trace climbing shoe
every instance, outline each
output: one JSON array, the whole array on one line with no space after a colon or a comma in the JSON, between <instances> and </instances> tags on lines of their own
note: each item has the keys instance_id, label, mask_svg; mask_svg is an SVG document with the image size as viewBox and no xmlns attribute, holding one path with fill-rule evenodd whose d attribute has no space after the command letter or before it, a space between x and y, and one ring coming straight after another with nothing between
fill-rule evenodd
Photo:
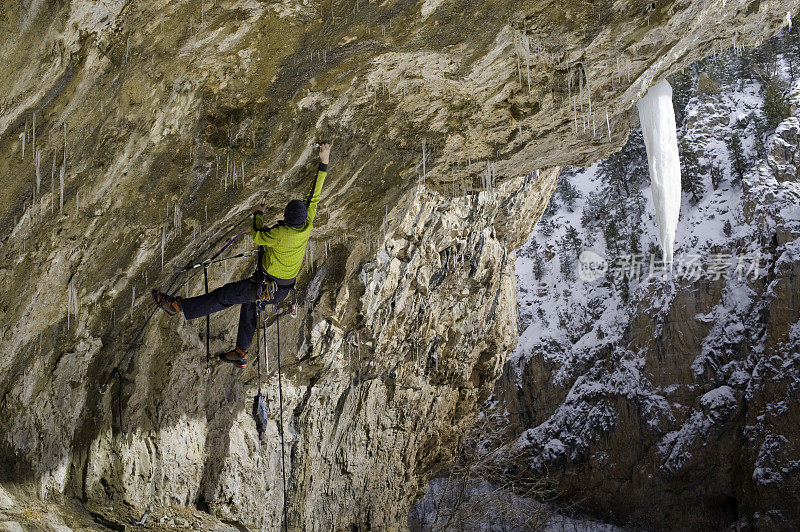
<instances>
[{"instance_id":1,"label":"climbing shoe","mask_svg":"<svg viewBox=\"0 0 800 532\"><path fill-rule=\"evenodd\" d=\"M168 317L171 317L178 313L181 309L180 302L180 298L172 297L155 289L151 292L155 301Z\"/></svg>"},{"instance_id":2,"label":"climbing shoe","mask_svg":"<svg viewBox=\"0 0 800 532\"><path fill-rule=\"evenodd\" d=\"M235 349L227 352L221 353L218 355L221 360L231 363L235 365L240 368L245 368L247 364L247 352L237 347Z\"/></svg>"}]
</instances>

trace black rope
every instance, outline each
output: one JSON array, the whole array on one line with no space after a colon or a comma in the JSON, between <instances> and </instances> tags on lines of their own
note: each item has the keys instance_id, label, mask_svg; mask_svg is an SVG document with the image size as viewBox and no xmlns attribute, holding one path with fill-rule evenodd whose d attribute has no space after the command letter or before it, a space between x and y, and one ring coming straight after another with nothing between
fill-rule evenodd
<instances>
[{"instance_id":1,"label":"black rope","mask_svg":"<svg viewBox=\"0 0 800 532\"><path fill-rule=\"evenodd\" d=\"M150 314L143 324L138 330L134 338L117 364L112 369L107 378L100 387L101 394L107 391L108 386L115 376L120 376L126 370L129 363L128 355L132 352L137 342L152 318L159 308L157 304L155 304ZM183 272L179 272L174 278L168 287L167 292L172 289L172 287Z\"/></svg>"},{"instance_id":2,"label":"black rope","mask_svg":"<svg viewBox=\"0 0 800 532\"><path fill-rule=\"evenodd\" d=\"M210 314L206 314L206 319L206 373L210 373ZM208 270L207 266L203 268L204 276L205 293L207 296L209 292L208 275Z\"/></svg>"},{"instance_id":3,"label":"black rope","mask_svg":"<svg viewBox=\"0 0 800 532\"><path fill-rule=\"evenodd\" d=\"M258 395L261 396L262 392L262 374L260 360L261 356L261 352L260 331L262 325L260 318L260 312L257 305L256 309L257 315L256 339L257 353L256 360L258 380ZM266 344L266 342L266 335L264 340ZM266 351L266 345L265 346Z\"/></svg>"},{"instance_id":4,"label":"black rope","mask_svg":"<svg viewBox=\"0 0 800 532\"><path fill-rule=\"evenodd\" d=\"M145 322L137 332L129 346L118 363L112 369L107 379L100 387L100 392L105 393L110 382L115 376L118 376L127 369L127 363L124 369L120 369L129 353L130 353L149 322L155 314L159 307L154 302L153 309ZM250 214L232 226L213 242L202 251L194 256L193 260L189 262L190 265L196 261L196 257L199 257L205 254L229 234L250 218ZM185 285L188 280L181 284L171 293L170 292L175 284L182 274L192 268L186 267L176 273L165 292L172 297L177 293L179 289Z\"/></svg>"},{"instance_id":5,"label":"black rope","mask_svg":"<svg viewBox=\"0 0 800 532\"><path fill-rule=\"evenodd\" d=\"M278 312L279 304L277 301L275 304L276 328L276 351L278 370L279 400L280 422L281 450L282 475L283 483L283 501L284 529L288 531L288 512L287 507L286 484L284 434L283 411L282 383L281 368L280 345L280 340L279 317Z\"/></svg>"},{"instance_id":6,"label":"black rope","mask_svg":"<svg viewBox=\"0 0 800 532\"><path fill-rule=\"evenodd\" d=\"M104 395L114 377L119 377L120 387L118 401L118 409L120 430L124 435L124 428L122 416L122 388L123 382L122 375L127 369L132 358L134 348L149 323L159 308L158 304L154 302L152 310L142 326L138 330L125 352L118 362L112 369L106 379L99 387L99 392ZM195 275L192 275L170 293L180 276L192 267L188 266L197 261L197 257L205 255L227 236L249 219L251 215L249 214L230 227L203 250L194 256L187 266L177 272L165 291L172 297ZM240 233L216 254L209 263L224 260L214 261L232 242L243 233ZM209 368L208 364L209 352L208 336L209 326L207 322L207 372Z\"/></svg>"},{"instance_id":7,"label":"black rope","mask_svg":"<svg viewBox=\"0 0 800 532\"><path fill-rule=\"evenodd\" d=\"M202 251L194 255L193 259L183 268L184 271L192 268L194 266L191 264L197 262L196 258L204 255L212 249L227 236L240 226L244 222L249 220L252 214L249 214L243 218L227 230L215 240L210 244Z\"/></svg>"},{"instance_id":8,"label":"black rope","mask_svg":"<svg viewBox=\"0 0 800 532\"><path fill-rule=\"evenodd\" d=\"M226 257L220 258L206 262L205 265L209 265L219 263L233 259L247 257L254 255L257 251L249 251L243 252L238 254Z\"/></svg>"}]
</instances>

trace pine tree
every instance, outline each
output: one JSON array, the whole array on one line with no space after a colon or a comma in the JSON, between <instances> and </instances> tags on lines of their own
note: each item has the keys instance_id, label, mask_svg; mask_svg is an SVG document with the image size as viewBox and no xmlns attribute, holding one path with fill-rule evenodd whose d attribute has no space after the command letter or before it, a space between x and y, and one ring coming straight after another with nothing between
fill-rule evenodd
<instances>
[{"instance_id":1,"label":"pine tree","mask_svg":"<svg viewBox=\"0 0 800 532\"><path fill-rule=\"evenodd\" d=\"M641 181L648 176L646 151L640 127L630 132L627 144L623 148L600 163L599 174L603 181L608 184L617 197L626 198L630 196L633 181Z\"/></svg>"},{"instance_id":2,"label":"pine tree","mask_svg":"<svg viewBox=\"0 0 800 532\"><path fill-rule=\"evenodd\" d=\"M724 177L724 172L721 166L716 163L712 163L710 170L710 175L713 189L716 190L721 183Z\"/></svg>"},{"instance_id":3,"label":"pine tree","mask_svg":"<svg viewBox=\"0 0 800 532\"><path fill-rule=\"evenodd\" d=\"M533 261L533 271L534 275L537 280L541 280L545 272L544 267L544 262L538 252L534 252L532 257Z\"/></svg>"},{"instance_id":4,"label":"pine tree","mask_svg":"<svg viewBox=\"0 0 800 532\"><path fill-rule=\"evenodd\" d=\"M548 237L553 234L553 226L549 219L542 217L538 223L537 223L536 227L540 232L543 236ZM551 202L552 204L552 197Z\"/></svg>"},{"instance_id":5,"label":"pine tree","mask_svg":"<svg viewBox=\"0 0 800 532\"><path fill-rule=\"evenodd\" d=\"M693 94L693 67L688 67L682 71L674 74L668 79L673 90L673 102L677 127L682 127L685 119L685 110L687 105Z\"/></svg>"},{"instance_id":6,"label":"pine tree","mask_svg":"<svg viewBox=\"0 0 800 532\"><path fill-rule=\"evenodd\" d=\"M767 84L765 88L764 105L764 113L768 129L773 130L784 120L790 115L790 108L788 99L786 95L786 86L784 82L776 79L772 79Z\"/></svg>"},{"instance_id":7,"label":"pine tree","mask_svg":"<svg viewBox=\"0 0 800 532\"><path fill-rule=\"evenodd\" d=\"M704 191L702 180L702 173L698 157L695 151L690 148L688 142L684 136L679 143L679 147L681 162L681 182L682 190L692 195L692 199L696 202L698 202Z\"/></svg>"},{"instance_id":8,"label":"pine tree","mask_svg":"<svg viewBox=\"0 0 800 532\"><path fill-rule=\"evenodd\" d=\"M565 233L560 242L560 253L561 272L565 279L574 279L574 265L579 255L582 242L576 229L571 225L567 225Z\"/></svg>"},{"instance_id":9,"label":"pine tree","mask_svg":"<svg viewBox=\"0 0 800 532\"><path fill-rule=\"evenodd\" d=\"M568 172L562 172L559 176L557 182L557 191L559 194L565 205L570 212L574 212L575 201L580 195L577 189L570 183L569 178L570 177Z\"/></svg>"},{"instance_id":10,"label":"pine tree","mask_svg":"<svg viewBox=\"0 0 800 532\"><path fill-rule=\"evenodd\" d=\"M640 233L634 229L630 234L629 246L629 250L631 254L636 255L640 254L641 250L640 239Z\"/></svg>"},{"instance_id":11,"label":"pine tree","mask_svg":"<svg viewBox=\"0 0 800 532\"><path fill-rule=\"evenodd\" d=\"M753 123L755 132L754 139L754 146L756 154L756 157L760 159L766 157L766 149L765 138L768 132L766 121L758 113L752 112L749 117L749 120Z\"/></svg>"},{"instance_id":12,"label":"pine tree","mask_svg":"<svg viewBox=\"0 0 800 532\"><path fill-rule=\"evenodd\" d=\"M566 242L562 239L561 241L559 258L560 266L560 271L563 278L567 280L571 280L574 279L574 260L571 253L567 248Z\"/></svg>"},{"instance_id":13,"label":"pine tree","mask_svg":"<svg viewBox=\"0 0 800 532\"><path fill-rule=\"evenodd\" d=\"M608 212L603 197L597 192L591 191L588 196L583 209L581 217L581 224L584 230L587 235L591 234L596 228L598 224L603 223L608 214Z\"/></svg>"},{"instance_id":14,"label":"pine tree","mask_svg":"<svg viewBox=\"0 0 800 532\"><path fill-rule=\"evenodd\" d=\"M727 143L731 164L731 175L737 177L740 182L743 179L748 167L748 163L738 132L734 131Z\"/></svg>"},{"instance_id":15,"label":"pine tree","mask_svg":"<svg viewBox=\"0 0 800 532\"><path fill-rule=\"evenodd\" d=\"M624 275L620 281L621 285L621 298L623 303L628 303L630 296L630 289L628 276Z\"/></svg>"},{"instance_id":16,"label":"pine tree","mask_svg":"<svg viewBox=\"0 0 800 532\"><path fill-rule=\"evenodd\" d=\"M603 227L604 238L606 243L606 248L610 251L616 253L618 249L617 242L619 236L619 232L616 221L614 217L610 217L607 223Z\"/></svg>"},{"instance_id":17,"label":"pine tree","mask_svg":"<svg viewBox=\"0 0 800 532\"><path fill-rule=\"evenodd\" d=\"M571 225L568 225L566 230L565 237L564 237L569 249L577 256L580 250L582 243L577 230Z\"/></svg>"},{"instance_id":18,"label":"pine tree","mask_svg":"<svg viewBox=\"0 0 800 532\"><path fill-rule=\"evenodd\" d=\"M546 208L542 216L543 219L548 219L555 215L559 208L559 204L558 204L555 193L553 194L550 199Z\"/></svg>"},{"instance_id":19,"label":"pine tree","mask_svg":"<svg viewBox=\"0 0 800 532\"><path fill-rule=\"evenodd\" d=\"M637 255L641 252L642 221L645 211L645 199L641 193L639 182L634 183L633 195L632 218L629 225L630 229L629 242L630 253Z\"/></svg>"},{"instance_id":20,"label":"pine tree","mask_svg":"<svg viewBox=\"0 0 800 532\"><path fill-rule=\"evenodd\" d=\"M648 252L648 256L647 260L649 260L649 257L653 257L653 255L657 259L661 257L661 251L659 246L656 242L652 241L649 242Z\"/></svg>"}]
</instances>

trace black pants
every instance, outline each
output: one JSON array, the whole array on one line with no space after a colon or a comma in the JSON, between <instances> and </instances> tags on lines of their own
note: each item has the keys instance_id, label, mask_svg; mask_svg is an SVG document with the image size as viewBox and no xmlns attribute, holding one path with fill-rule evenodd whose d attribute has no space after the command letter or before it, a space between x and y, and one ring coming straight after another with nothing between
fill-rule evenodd
<instances>
[{"instance_id":1,"label":"black pants","mask_svg":"<svg viewBox=\"0 0 800 532\"><path fill-rule=\"evenodd\" d=\"M241 305L237 336L236 346L243 350L247 350L250 346L257 324L256 301L258 297L259 289L262 279L273 280L278 284L278 289L273 299L269 300L268 304L278 303L284 300L291 291L294 280L283 280L274 278L267 274L257 271L254 275L248 278L226 284L206 294L181 300L182 311L186 319L193 319L211 314L225 309L237 304Z\"/></svg>"}]
</instances>

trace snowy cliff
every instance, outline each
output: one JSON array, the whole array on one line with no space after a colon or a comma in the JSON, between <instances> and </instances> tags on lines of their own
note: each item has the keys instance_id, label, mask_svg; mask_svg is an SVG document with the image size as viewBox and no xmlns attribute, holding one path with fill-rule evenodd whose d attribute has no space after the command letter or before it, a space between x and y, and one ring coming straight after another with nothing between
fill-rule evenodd
<instances>
[{"instance_id":1,"label":"snowy cliff","mask_svg":"<svg viewBox=\"0 0 800 532\"><path fill-rule=\"evenodd\" d=\"M561 492L561 501L578 500L578 511L625 525L646 527L717 528L734 524L759 528L783 528L800 522L800 238L800 181L798 177L800 94L797 28L754 50L736 48L699 63L675 76L684 186L673 273L665 272L661 259L641 133L634 130L624 150L589 168L563 170L548 210L517 257L520 341L484 412L502 420L512 459L531 475L547 474Z\"/></svg>"},{"instance_id":2,"label":"snowy cliff","mask_svg":"<svg viewBox=\"0 0 800 532\"><path fill-rule=\"evenodd\" d=\"M257 386L255 371L216 366L205 374L205 323L158 317L146 328L130 363L104 396L97 390L151 311L149 288L166 286L173 273L268 192L268 216L277 219L286 201L305 190L313 165L313 142L331 138L335 151L306 265L299 278L300 316L281 324L288 477L288 528L312 530L404 527L407 511L434 473L446 465L490 392L516 342L516 286L513 257L548 204L560 165L591 163L619 149L635 120L634 102L669 74L734 42L753 45L775 34L798 3L773 0L646 2L529 1L525 2L276 2L215 0L135 2L122 0L50 2L32 0L0 6L0 243L0 512L25 526L119 527L134 522L207 528L224 522L272 531L282 524L274 337L270 335L269 427L260 445L248 410ZM210 342L215 353L232 346L236 315L231 310L212 319ZM239 260L210 268L210 285L215 286L247 274L252 264ZM182 278L182 293L201 293L202 275Z\"/></svg>"}]
</instances>

